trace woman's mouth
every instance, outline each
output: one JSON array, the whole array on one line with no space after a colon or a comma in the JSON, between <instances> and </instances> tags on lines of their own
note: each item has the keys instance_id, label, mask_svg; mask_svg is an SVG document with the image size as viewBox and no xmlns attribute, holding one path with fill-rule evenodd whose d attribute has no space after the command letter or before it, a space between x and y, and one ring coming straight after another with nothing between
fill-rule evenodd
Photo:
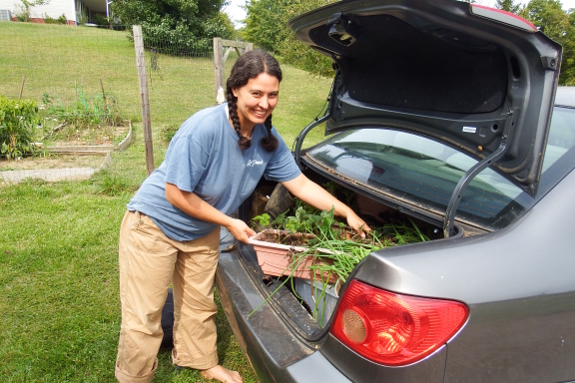
<instances>
[{"instance_id":1,"label":"woman's mouth","mask_svg":"<svg viewBox=\"0 0 575 383\"><path fill-rule=\"evenodd\" d=\"M267 111L260 111L252 110L252 114L257 118L265 118L267 115Z\"/></svg>"}]
</instances>

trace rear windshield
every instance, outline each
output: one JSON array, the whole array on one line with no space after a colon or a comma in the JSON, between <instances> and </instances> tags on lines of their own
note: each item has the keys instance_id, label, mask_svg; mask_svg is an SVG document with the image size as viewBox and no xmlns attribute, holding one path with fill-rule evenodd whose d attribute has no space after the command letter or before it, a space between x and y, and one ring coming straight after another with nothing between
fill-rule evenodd
<instances>
[{"instance_id":1,"label":"rear windshield","mask_svg":"<svg viewBox=\"0 0 575 383\"><path fill-rule=\"evenodd\" d=\"M477 163L475 159L437 141L408 133L378 128L363 128L338 134L309 150L307 154L326 167L342 175L396 197L436 211L444 212L457 183L467 170ZM486 169L477 175L467 187L458 208L457 215L460 219L491 229L501 228L509 224L531 206L573 168L575 137L575 109L554 108L537 199L533 199L512 183L492 169Z\"/></svg>"}]
</instances>

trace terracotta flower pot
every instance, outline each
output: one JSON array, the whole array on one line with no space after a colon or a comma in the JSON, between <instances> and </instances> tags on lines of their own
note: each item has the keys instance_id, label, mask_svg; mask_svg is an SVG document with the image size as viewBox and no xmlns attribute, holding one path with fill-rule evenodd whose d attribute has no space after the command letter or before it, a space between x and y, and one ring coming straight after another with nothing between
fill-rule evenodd
<instances>
[{"instance_id":1,"label":"terracotta flower pot","mask_svg":"<svg viewBox=\"0 0 575 383\"><path fill-rule=\"evenodd\" d=\"M309 247L270 242L279 238L289 236L303 237L301 243L305 243L305 239L313 238L313 235L301 233L291 233L287 231L268 229L259 233L249 241L253 246L257 256L258 262L264 274L275 276L289 276L313 280L322 280L333 284L337 279L337 274L324 272L323 276L318 270L314 270L314 267L322 264L329 264L330 258L321 257L321 250L315 254L301 254L309 250Z\"/></svg>"}]
</instances>

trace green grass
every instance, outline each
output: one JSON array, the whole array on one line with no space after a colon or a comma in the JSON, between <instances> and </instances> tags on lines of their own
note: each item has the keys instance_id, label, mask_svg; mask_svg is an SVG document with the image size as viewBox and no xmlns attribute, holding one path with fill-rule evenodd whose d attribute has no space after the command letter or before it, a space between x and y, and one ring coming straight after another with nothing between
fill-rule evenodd
<instances>
[{"instance_id":1,"label":"green grass","mask_svg":"<svg viewBox=\"0 0 575 383\"><path fill-rule=\"evenodd\" d=\"M116 154L113 167L88 181L49 183L32 180L0 189L0 309L3 314L0 318L0 382L112 382L121 315L119 299L117 253L119 226L129 199L145 175L141 138L125 152ZM221 364L241 372L246 382L257 381L228 324L222 311L217 314L218 346ZM206 381L196 371L185 369L178 371L171 365L170 350L162 349L159 355L160 363L154 382Z\"/></svg>"},{"instance_id":2,"label":"green grass","mask_svg":"<svg viewBox=\"0 0 575 383\"><path fill-rule=\"evenodd\" d=\"M0 95L18 99L22 89L22 97L34 100L40 105L44 92L53 97L56 104L60 100L64 106L72 105L78 97L75 88L82 89L87 99L91 100L102 91L102 84L106 93L112 93L117 101L120 114L134 122L141 121L140 95L133 43L128 40L127 32L85 27L23 23L0 23ZM153 140L160 143L161 129L172 126L178 126L193 113L201 109L215 104L214 71L210 52L194 52L198 57L175 57L159 54L152 67L152 54L146 50L146 68L152 128L158 131ZM284 79L280 87L280 101L274 113L274 124L286 142L290 146L299 131L315 117L327 98L331 80L311 75L306 72L283 65ZM231 54L224 66L224 74L228 75L235 58ZM317 142L321 135L321 129L317 129L310 137L310 142Z\"/></svg>"},{"instance_id":3,"label":"green grass","mask_svg":"<svg viewBox=\"0 0 575 383\"><path fill-rule=\"evenodd\" d=\"M123 32L63 26L14 23L0 23L0 94L18 99L23 74L26 78L23 96L40 102L44 91L71 103L75 98L74 85L82 86L88 98L99 92L101 78L107 91L114 93L125 116L133 120L135 141L126 151L113 153L113 166L86 181L49 183L30 181L15 185L0 185L0 325L0 382L112 382L121 315L119 302L117 253L119 228L127 203L146 175L134 49ZM159 71L150 72L150 104L156 167L162 162L165 146L160 139L163 126L177 126L196 110L214 104L213 69L209 57L195 59L160 56ZM323 104L331 81L283 65L284 74L279 104L274 115L274 123L289 145L300 129L313 119ZM217 315L219 357L224 366L240 371L245 382L256 382L256 378L221 310ZM160 364L154 382L205 382L197 371L186 369L178 371L171 364L169 349L159 353ZM320 131L312 139L319 139Z\"/></svg>"}]
</instances>

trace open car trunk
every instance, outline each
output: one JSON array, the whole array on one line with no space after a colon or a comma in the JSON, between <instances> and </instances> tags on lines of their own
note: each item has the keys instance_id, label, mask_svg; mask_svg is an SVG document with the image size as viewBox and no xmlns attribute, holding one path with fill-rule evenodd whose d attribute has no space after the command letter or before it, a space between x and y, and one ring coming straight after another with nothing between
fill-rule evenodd
<instances>
[{"instance_id":1,"label":"open car trunk","mask_svg":"<svg viewBox=\"0 0 575 383\"><path fill-rule=\"evenodd\" d=\"M328 283L313 279L269 275L262 271L253 247L240 244L239 253L242 260L264 295L268 297L265 303L274 307L303 339L312 342L320 340L327 332L341 292L345 289L347 280L351 280L363 261L358 264L346 281L339 279L333 282ZM424 220L413 215L409 215L366 196L348 185L338 184L328 177L308 169L303 173L315 182L334 191L334 195L347 204L374 229L386 224L414 226L430 241L443 238L440 221ZM239 212L240 218L248 222L255 216L267 212L272 213L272 217L287 210L287 216L294 212L294 198L281 186L263 180L250 199L241 206ZM458 225L456 238L463 234L462 228Z\"/></svg>"}]
</instances>

